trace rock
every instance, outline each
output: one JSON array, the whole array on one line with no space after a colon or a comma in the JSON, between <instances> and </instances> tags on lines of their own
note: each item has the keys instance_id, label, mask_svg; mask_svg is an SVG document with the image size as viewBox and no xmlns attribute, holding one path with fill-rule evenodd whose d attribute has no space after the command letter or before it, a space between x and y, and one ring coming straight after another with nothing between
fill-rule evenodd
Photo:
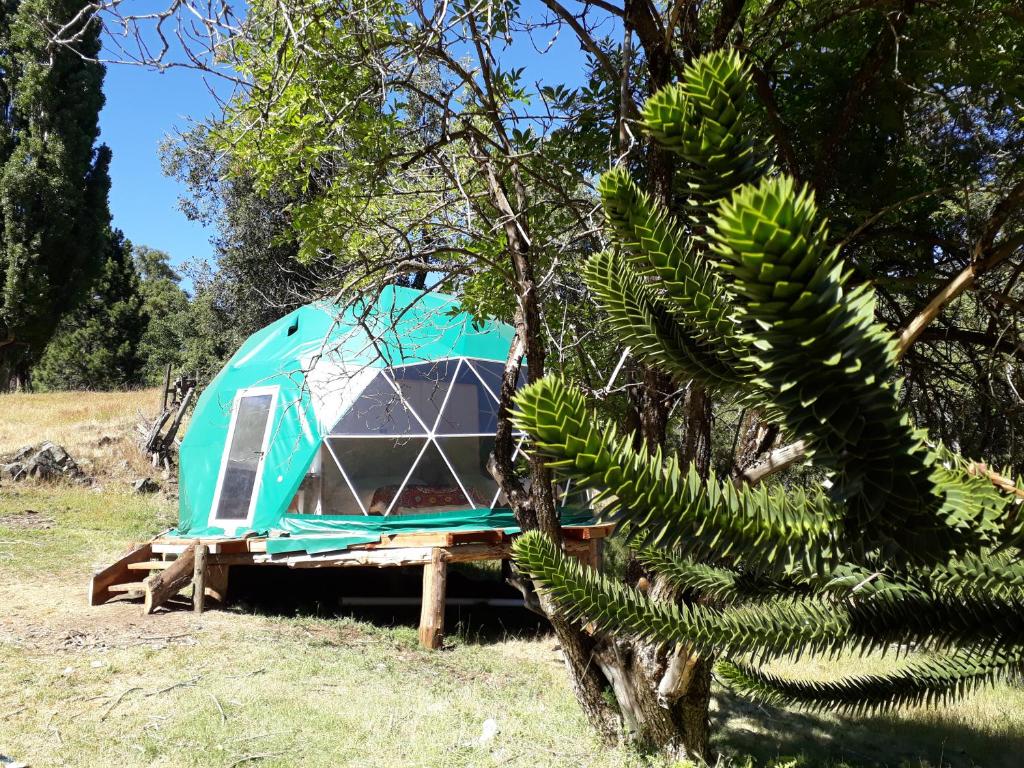
<instances>
[{"instance_id":1,"label":"rock","mask_svg":"<svg viewBox=\"0 0 1024 768\"><path fill-rule=\"evenodd\" d=\"M494 740L499 731L499 726L497 720L490 718L484 721L481 735L478 740L478 743L482 746L487 744Z\"/></svg>"},{"instance_id":2,"label":"rock","mask_svg":"<svg viewBox=\"0 0 1024 768\"><path fill-rule=\"evenodd\" d=\"M28 477L36 478L45 481L64 479L81 482L85 478L85 474L66 450L60 445L47 441L37 446L25 446L6 459L6 463L0 463L0 477L7 476L15 480L22 480Z\"/></svg>"},{"instance_id":3,"label":"rock","mask_svg":"<svg viewBox=\"0 0 1024 768\"><path fill-rule=\"evenodd\" d=\"M32 445L26 445L17 450L11 457L11 461L16 462L22 461L32 454L37 449Z\"/></svg>"},{"instance_id":4,"label":"rock","mask_svg":"<svg viewBox=\"0 0 1024 768\"><path fill-rule=\"evenodd\" d=\"M160 490L160 485L150 478L144 477L136 480L133 485L133 491L138 494L143 494L154 493Z\"/></svg>"}]
</instances>

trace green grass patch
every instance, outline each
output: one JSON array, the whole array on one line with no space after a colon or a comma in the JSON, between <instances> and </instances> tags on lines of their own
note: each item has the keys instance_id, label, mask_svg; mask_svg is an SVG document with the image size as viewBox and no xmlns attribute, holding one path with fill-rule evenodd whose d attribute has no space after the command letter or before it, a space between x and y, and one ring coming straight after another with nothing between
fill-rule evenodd
<instances>
[{"instance_id":1,"label":"green grass patch","mask_svg":"<svg viewBox=\"0 0 1024 768\"><path fill-rule=\"evenodd\" d=\"M83 568L110 559L133 541L143 542L174 523L176 512L174 506L159 496L97 491L73 486L13 486L6 483L0 492L0 568L13 574L81 572Z\"/></svg>"}]
</instances>

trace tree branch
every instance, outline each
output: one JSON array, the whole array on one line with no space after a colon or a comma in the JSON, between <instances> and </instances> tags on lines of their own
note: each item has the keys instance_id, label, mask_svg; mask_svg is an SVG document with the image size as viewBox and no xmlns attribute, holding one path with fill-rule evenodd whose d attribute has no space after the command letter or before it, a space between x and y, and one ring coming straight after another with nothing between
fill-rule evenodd
<instances>
[{"instance_id":1,"label":"tree branch","mask_svg":"<svg viewBox=\"0 0 1024 768\"><path fill-rule=\"evenodd\" d=\"M996 247L995 238L1011 215L1024 206L1024 179L1021 179L993 210L972 250L971 261L960 273L933 295L924 308L917 313L900 335L899 343L901 355L914 343L928 325L932 323L946 305L958 297L976 281L977 277L999 265L1024 243L1024 232L1017 233Z\"/></svg>"},{"instance_id":2,"label":"tree branch","mask_svg":"<svg viewBox=\"0 0 1024 768\"><path fill-rule=\"evenodd\" d=\"M824 141L814 172L813 185L819 200L824 201L828 192L831 188L830 171L840 146L853 128L857 116L864 104L865 98L880 76L883 65L893 51L915 5L915 0L904 0L901 10L887 14L884 25L853 79L843 101L842 108L838 111L832 130Z\"/></svg>"}]
</instances>

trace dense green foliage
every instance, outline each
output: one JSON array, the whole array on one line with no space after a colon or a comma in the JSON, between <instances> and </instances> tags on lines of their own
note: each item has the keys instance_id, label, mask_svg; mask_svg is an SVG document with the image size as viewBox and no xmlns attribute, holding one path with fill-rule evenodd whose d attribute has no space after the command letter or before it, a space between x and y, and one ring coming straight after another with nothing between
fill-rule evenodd
<instances>
[{"instance_id":1,"label":"dense green foliage","mask_svg":"<svg viewBox=\"0 0 1024 768\"><path fill-rule=\"evenodd\" d=\"M1020 548L1023 532L1012 494L1003 493L913 426L898 396L896 339L875 317L875 297L870 285L853 283L851 267L831 241L811 191L758 159L764 144L744 116L751 71L735 53L713 53L694 60L680 83L653 97L644 110L643 128L684 162L689 193L678 218L643 194L624 171L612 171L602 179L601 194L618 249L593 256L587 269L588 283L606 307L620 341L683 381L695 378L716 389L734 389L779 421L788 436L805 440L812 463L828 472L828 490L809 492L740 487L681 468L676 459L634 449L633 439L587 409L582 393L554 376L530 386L517 399L516 421L560 475L600 492L605 516L620 523L649 567L701 600L691 607L656 601L568 560L551 541L537 534L526 534L515 546L517 560L570 616L595 623L600 629L686 645L702 655L721 655L720 673L736 689L761 700L825 708L872 709L953 696L1016 668L1024 661ZM927 653L884 676L815 683L781 679L763 670L763 663L779 656L872 649L892 652L903 647Z\"/></svg>"},{"instance_id":2,"label":"dense green foliage","mask_svg":"<svg viewBox=\"0 0 1024 768\"><path fill-rule=\"evenodd\" d=\"M78 0L23 0L0 4L0 248L0 388L27 383L27 370L42 352L64 313L71 309L99 271L113 246L108 244L110 218L107 205L109 152L105 147L96 148L98 114L102 106L103 66L85 60L99 52L100 24L90 23L74 47L52 47L47 24L68 21L82 8Z\"/></svg>"},{"instance_id":3,"label":"dense green foliage","mask_svg":"<svg viewBox=\"0 0 1024 768\"><path fill-rule=\"evenodd\" d=\"M139 276L139 291L147 321L144 332L139 341L139 353L144 363L139 373L140 383L161 385L167 364L176 372L182 370L183 352L192 333L190 320L191 308L189 296L179 285L182 278L171 266L168 253L142 245L132 247L132 257Z\"/></svg>"},{"instance_id":4,"label":"dense green foliage","mask_svg":"<svg viewBox=\"0 0 1024 768\"><path fill-rule=\"evenodd\" d=\"M39 361L32 371L34 384L45 390L114 389L139 384L145 362L141 343L150 319L145 310L138 274L132 258L132 248L119 231L111 233L107 255L99 275L90 286L88 294L71 313L64 316Z\"/></svg>"}]
</instances>

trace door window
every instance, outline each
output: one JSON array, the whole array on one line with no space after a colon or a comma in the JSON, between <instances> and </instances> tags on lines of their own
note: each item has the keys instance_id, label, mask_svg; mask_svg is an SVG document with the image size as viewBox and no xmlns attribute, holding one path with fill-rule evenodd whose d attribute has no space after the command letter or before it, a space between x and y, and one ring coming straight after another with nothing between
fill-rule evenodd
<instances>
[{"instance_id":1,"label":"door window","mask_svg":"<svg viewBox=\"0 0 1024 768\"><path fill-rule=\"evenodd\" d=\"M240 396L237 404L225 463L222 472L214 519L222 521L247 521L262 462L265 439L274 397L271 392Z\"/></svg>"}]
</instances>

